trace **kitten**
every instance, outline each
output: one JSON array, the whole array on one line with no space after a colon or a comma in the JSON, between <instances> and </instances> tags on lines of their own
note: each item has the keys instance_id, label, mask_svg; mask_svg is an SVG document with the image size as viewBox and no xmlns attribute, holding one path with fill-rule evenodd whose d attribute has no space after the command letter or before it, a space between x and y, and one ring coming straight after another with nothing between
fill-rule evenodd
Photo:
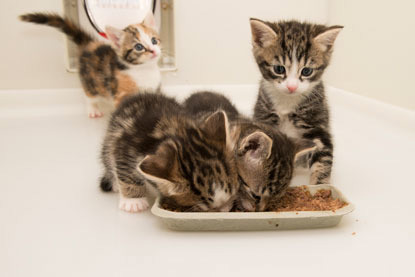
<instances>
[{"instance_id":1,"label":"kitten","mask_svg":"<svg viewBox=\"0 0 415 277\"><path fill-rule=\"evenodd\" d=\"M185 112L189 114L190 116L201 117L205 116L207 114L216 112L218 110L223 110L227 115L229 120L232 121L236 120L242 117L237 109L230 101L230 100L223 95L218 93L207 91L202 91L193 93L187 98L185 100L183 104Z\"/></svg>"},{"instance_id":2,"label":"kitten","mask_svg":"<svg viewBox=\"0 0 415 277\"><path fill-rule=\"evenodd\" d=\"M311 141L305 140L289 139L288 137L277 130L259 122L255 122L246 117L242 116L231 102L224 96L216 93L208 92L199 92L193 94L185 100L183 105L186 112L194 117L202 117L212 113L219 109L225 110L230 120L229 127L232 146L236 161L240 188L234 210L243 211L262 211L266 210L270 201L274 201L283 195L291 180L295 161L315 150L315 146Z\"/></svg>"},{"instance_id":3,"label":"kitten","mask_svg":"<svg viewBox=\"0 0 415 277\"><path fill-rule=\"evenodd\" d=\"M39 13L31 13L19 16L22 21L48 25L57 28L68 36L79 47L79 76L86 95L88 113L90 118L100 117L104 114L99 109L98 103L104 99L112 99L117 107L125 96L136 93L140 90L155 89L160 86L161 76L157 63L161 52L159 35L157 34L154 18L151 11L141 24L132 24L121 30L110 26L106 27L106 34L111 44L101 42L91 36L70 20L55 14Z\"/></svg>"},{"instance_id":4,"label":"kitten","mask_svg":"<svg viewBox=\"0 0 415 277\"><path fill-rule=\"evenodd\" d=\"M184 113L182 107L172 98L167 97L160 94L144 93L131 96L123 101L111 117L102 150L102 160L105 167L105 173L101 180L101 187L104 191L119 190L120 194L120 209L130 212L136 212L144 210L148 207L145 184L150 183L161 193L161 205L168 205L169 209L181 211L228 211L232 208L235 197L239 188L234 156L230 149L229 140L228 120L226 114L220 111L195 120Z\"/></svg>"},{"instance_id":5,"label":"kitten","mask_svg":"<svg viewBox=\"0 0 415 277\"><path fill-rule=\"evenodd\" d=\"M343 26L327 26L289 21L283 21L275 23L266 22L256 19L251 19L253 53L262 75L259 92L254 111L254 119L271 125L290 137L308 139L314 141L317 146L317 150L305 160L304 164L311 169L310 183L313 185L318 184L329 184L333 159L333 146L329 123L329 113L322 78L325 69L329 63L334 42Z\"/></svg>"}]
</instances>

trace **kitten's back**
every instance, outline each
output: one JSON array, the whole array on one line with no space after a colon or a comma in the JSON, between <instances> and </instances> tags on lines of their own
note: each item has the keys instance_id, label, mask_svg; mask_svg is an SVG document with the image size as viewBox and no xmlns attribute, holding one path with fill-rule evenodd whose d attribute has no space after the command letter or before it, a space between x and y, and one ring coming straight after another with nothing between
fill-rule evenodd
<instances>
[{"instance_id":1,"label":"kitten's back","mask_svg":"<svg viewBox=\"0 0 415 277\"><path fill-rule=\"evenodd\" d=\"M239 113L236 107L232 104L230 100L223 95L218 93L207 91L202 91L194 93L186 99L183 105L187 113L193 116L201 116L208 113L212 113L218 110L222 110L225 111L230 121L232 121L239 117Z\"/></svg>"},{"instance_id":2,"label":"kitten's back","mask_svg":"<svg viewBox=\"0 0 415 277\"><path fill-rule=\"evenodd\" d=\"M123 131L125 137L131 137L132 142L135 140L140 141L138 150L144 155L155 151L154 147L156 147L160 140L154 137L153 132L159 127L160 121L177 118L182 112L182 108L178 102L173 98L167 97L160 93L145 92L127 97L112 115L109 125L116 132Z\"/></svg>"}]
</instances>

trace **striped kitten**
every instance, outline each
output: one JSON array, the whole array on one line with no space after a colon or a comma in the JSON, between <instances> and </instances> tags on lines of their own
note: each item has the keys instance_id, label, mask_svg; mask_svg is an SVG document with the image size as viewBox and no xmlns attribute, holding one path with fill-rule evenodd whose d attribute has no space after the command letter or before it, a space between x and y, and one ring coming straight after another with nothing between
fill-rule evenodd
<instances>
[{"instance_id":1,"label":"striped kitten","mask_svg":"<svg viewBox=\"0 0 415 277\"><path fill-rule=\"evenodd\" d=\"M160 192L162 205L168 205L169 209L183 211L228 211L232 208L239 186L235 165L234 157L229 144L228 121L226 114L221 111L211 114L196 120L183 113L183 108L173 99L160 94L145 93L132 96L124 100L113 114L108 127L102 150L102 160L105 167L105 173L101 180L101 187L104 191L119 190L120 194L120 209L130 212L137 212L148 208L145 184L150 183Z\"/></svg>"},{"instance_id":2,"label":"striped kitten","mask_svg":"<svg viewBox=\"0 0 415 277\"><path fill-rule=\"evenodd\" d=\"M300 159L315 150L315 145L307 140L302 140L290 139L279 131L265 124L259 122L255 122L241 115L232 103L224 96L216 93L208 92L199 92L191 95L183 104L187 113L194 117L203 117L219 109L225 110L230 120L229 125L230 135L237 166L238 176L238 181L240 185L237 201L235 201L234 209L240 211L262 211L266 210L271 200L274 201L283 195L291 180L295 161Z\"/></svg>"},{"instance_id":3,"label":"striped kitten","mask_svg":"<svg viewBox=\"0 0 415 277\"><path fill-rule=\"evenodd\" d=\"M103 116L98 104L103 99L112 99L117 107L125 96L147 89L157 89L160 85L161 77L157 62L161 52L159 36L156 31L154 16L150 12L141 24L128 25L123 31L113 27L106 27L106 33L110 44L98 41L83 30L70 20L55 14L41 13L32 13L23 15L19 18L23 21L47 25L57 28L65 34L79 46L79 76L86 95L88 115L92 118Z\"/></svg>"},{"instance_id":4,"label":"striped kitten","mask_svg":"<svg viewBox=\"0 0 415 277\"><path fill-rule=\"evenodd\" d=\"M335 39L343 27L339 26L327 26L289 21L283 21L275 23L266 22L256 19L251 19L253 53L263 77L260 83L260 88L254 111L254 119L272 125L290 137L308 139L314 141L318 148L316 152L303 161L302 165L311 168L310 182L312 185L330 183L330 178L333 159L333 146L329 123L329 113L322 78L325 69L329 63Z\"/></svg>"}]
</instances>

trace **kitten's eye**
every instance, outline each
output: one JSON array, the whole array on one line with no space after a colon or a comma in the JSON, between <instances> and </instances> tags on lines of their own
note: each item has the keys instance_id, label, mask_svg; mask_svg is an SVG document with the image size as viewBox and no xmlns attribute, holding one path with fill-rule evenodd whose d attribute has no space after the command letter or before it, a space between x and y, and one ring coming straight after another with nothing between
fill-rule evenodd
<instances>
[{"instance_id":1,"label":"kitten's eye","mask_svg":"<svg viewBox=\"0 0 415 277\"><path fill-rule=\"evenodd\" d=\"M274 65L274 72L277 74L281 75L285 73L285 67L280 65Z\"/></svg>"},{"instance_id":2,"label":"kitten's eye","mask_svg":"<svg viewBox=\"0 0 415 277\"><path fill-rule=\"evenodd\" d=\"M145 48L144 47L142 44L138 43L134 46L137 51L141 51Z\"/></svg>"},{"instance_id":3,"label":"kitten's eye","mask_svg":"<svg viewBox=\"0 0 415 277\"><path fill-rule=\"evenodd\" d=\"M154 36L151 40L152 44L155 45L159 42L157 40Z\"/></svg>"},{"instance_id":4,"label":"kitten's eye","mask_svg":"<svg viewBox=\"0 0 415 277\"><path fill-rule=\"evenodd\" d=\"M313 73L313 69L308 67L304 67L301 72L301 75L306 77L311 75Z\"/></svg>"}]
</instances>

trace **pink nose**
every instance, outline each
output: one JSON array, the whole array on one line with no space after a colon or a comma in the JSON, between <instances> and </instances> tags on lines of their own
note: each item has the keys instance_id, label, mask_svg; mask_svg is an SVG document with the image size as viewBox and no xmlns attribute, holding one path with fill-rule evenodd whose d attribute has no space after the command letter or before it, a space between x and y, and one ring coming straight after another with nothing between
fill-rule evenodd
<instances>
[{"instance_id":1,"label":"pink nose","mask_svg":"<svg viewBox=\"0 0 415 277\"><path fill-rule=\"evenodd\" d=\"M158 56L157 55L157 54L155 50L150 50L150 51L152 55L152 57Z\"/></svg>"},{"instance_id":2,"label":"pink nose","mask_svg":"<svg viewBox=\"0 0 415 277\"><path fill-rule=\"evenodd\" d=\"M288 90L292 93L299 87L296 85L287 85Z\"/></svg>"}]
</instances>

